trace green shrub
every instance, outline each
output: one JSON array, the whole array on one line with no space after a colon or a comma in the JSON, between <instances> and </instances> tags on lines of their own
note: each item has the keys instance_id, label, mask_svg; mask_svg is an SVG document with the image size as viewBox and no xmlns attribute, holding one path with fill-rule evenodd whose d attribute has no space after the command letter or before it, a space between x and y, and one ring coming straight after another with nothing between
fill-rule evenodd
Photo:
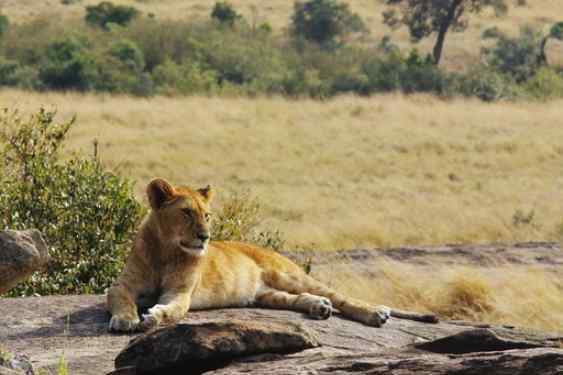
<instances>
[{"instance_id":1,"label":"green shrub","mask_svg":"<svg viewBox=\"0 0 563 375\"><path fill-rule=\"evenodd\" d=\"M442 94L446 89L447 81L447 77L432 61L429 57L422 58L414 48L406 58L397 52L393 52L380 56L373 57L363 64L363 71L367 78L367 85L369 93L378 92L401 91L406 93L421 92L430 92L438 94Z\"/></svg>"},{"instance_id":2,"label":"green shrub","mask_svg":"<svg viewBox=\"0 0 563 375\"><path fill-rule=\"evenodd\" d=\"M168 95L180 94L184 95L188 95L200 93L211 93L217 90L217 74L215 71L202 69L198 63L185 63L180 65L170 60L168 60L156 67L152 75L158 93Z\"/></svg>"},{"instance_id":3,"label":"green shrub","mask_svg":"<svg viewBox=\"0 0 563 375\"><path fill-rule=\"evenodd\" d=\"M19 66L19 64L15 61L5 59L0 57L0 85L14 86L16 83L15 78L15 74Z\"/></svg>"},{"instance_id":4,"label":"green shrub","mask_svg":"<svg viewBox=\"0 0 563 375\"><path fill-rule=\"evenodd\" d=\"M134 198L131 183L105 170L96 158L82 158L76 155L70 158L62 158L60 151L67 134L74 122L54 123L54 113L43 110L25 120L15 113L4 110L0 119L0 149L2 156L0 163L0 228L18 229L37 228L45 235L52 260L44 272L35 273L29 280L19 285L8 294L13 296L39 294L102 293L118 275L121 270L131 237L141 215L141 208Z\"/></svg>"},{"instance_id":5,"label":"green shrub","mask_svg":"<svg viewBox=\"0 0 563 375\"><path fill-rule=\"evenodd\" d=\"M541 56L542 52L541 47L542 34L528 27L522 28L518 37L514 38L502 35L498 39L497 43L493 48L484 50L484 53L490 66L502 73L511 76L517 83L521 83L534 76L537 71L542 65Z\"/></svg>"},{"instance_id":6,"label":"green shrub","mask_svg":"<svg viewBox=\"0 0 563 375\"><path fill-rule=\"evenodd\" d=\"M252 197L247 193L238 193L226 198L221 208L214 217L212 229L212 236L213 240L220 241L226 240L247 242L276 250L281 250L284 245L284 241L279 231L273 231L261 230L259 225L262 220L260 203L257 199Z\"/></svg>"},{"instance_id":7,"label":"green shrub","mask_svg":"<svg viewBox=\"0 0 563 375\"><path fill-rule=\"evenodd\" d=\"M94 6L87 6L85 20L90 24L99 26L105 29L109 29L109 24L116 24L122 26L128 25L139 13L139 11L133 7L116 5L108 1L104 1Z\"/></svg>"},{"instance_id":8,"label":"green shrub","mask_svg":"<svg viewBox=\"0 0 563 375\"><path fill-rule=\"evenodd\" d=\"M347 4L343 3L339 3L335 0L311 0L304 2L296 1L294 11L291 22L291 30L292 34L297 41L301 39L317 43L325 47L333 47L342 43L345 37L353 33L366 31L366 27L360 17L356 14L351 12Z\"/></svg>"},{"instance_id":9,"label":"green shrub","mask_svg":"<svg viewBox=\"0 0 563 375\"><path fill-rule=\"evenodd\" d=\"M10 24L8 17L2 14L0 14L0 38L3 37L7 30Z\"/></svg>"},{"instance_id":10,"label":"green shrub","mask_svg":"<svg viewBox=\"0 0 563 375\"><path fill-rule=\"evenodd\" d=\"M272 39L266 38L256 38L247 30L238 31L210 30L205 36L201 36L199 50L201 64L211 70L217 72L219 84L224 85L233 84L239 86L248 94L267 93L283 93L285 81L289 74L289 69L286 55Z\"/></svg>"},{"instance_id":11,"label":"green shrub","mask_svg":"<svg viewBox=\"0 0 563 375\"><path fill-rule=\"evenodd\" d=\"M504 34L497 26L493 26L484 30L481 35L482 39L495 39L505 35Z\"/></svg>"},{"instance_id":12,"label":"green shrub","mask_svg":"<svg viewBox=\"0 0 563 375\"><path fill-rule=\"evenodd\" d=\"M48 46L45 58L39 69L39 78L44 86L49 89L60 90L76 89L77 90L86 90L94 88L94 83L97 73L95 60L91 52L88 51L88 46L86 42L75 37L67 37L59 41L54 42Z\"/></svg>"},{"instance_id":13,"label":"green shrub","mask_svg":"<svg viewBox=\"0 0 563 375\"><path fill-rule=\"evenodd\" d=\"M560 98L563 97L563 75L548 67L542 67L534 76L534 77L525 82L524 87L525 92L535 98L540 99Z\"/></svg>"},{"instance_id":14,"label":"green shrub","mask_svg":"<svg viewBox=\"0 0 563 375\"><path fill-rule=\"evenodd\" d=\"M227 25L232 27L236 21L243 17L235 11L234 7L230 3L225 1L216 2L213 9L211 14L211 18L218 21L219 23Z\"/></svg>"},{"instance_id":15,"label":"green shrub","mask_svg":"<svg viewBox=\"0 0 563 375\"><path fill-rule=\"evenodd\" d=\"M523 91L519 89L515 81L509 76L504 75L486 66L477 66L466 73L455 78L449 89L450 93L454 94L458 93L466 96L475 97L485 101L511 100L520 97Z\"/></svg>"},{"instance_id":16,"label":"green shrub","mask_svg":"<svg viewBox=\"0 0 563 375\"><path fill-rule=\"evenodd\" d=\"M128 40L124 39L114 42L111 47L109 51L110 55L118 59L122 63L130 70L134 72L138 73L142 72L145 66L144 56L142 52L135 42Z\"/></svg>"},{"instance_id":17,"label":"green shrub","mask_svg":"<svg viewBox=\"0 0 563 375\"><path fill-rule=\"evenodd\" d=\"M121 37L134 41L141 50L145 60L145 67L146 71L151 72L159 65L169 60L181 65L187 58L192 59L197 56L200 48L200 42L196 35L205 35L208 29L207 25L177 21L142 18L135 21L126 29L120 31Z\"/></svg>"}]
</instances>

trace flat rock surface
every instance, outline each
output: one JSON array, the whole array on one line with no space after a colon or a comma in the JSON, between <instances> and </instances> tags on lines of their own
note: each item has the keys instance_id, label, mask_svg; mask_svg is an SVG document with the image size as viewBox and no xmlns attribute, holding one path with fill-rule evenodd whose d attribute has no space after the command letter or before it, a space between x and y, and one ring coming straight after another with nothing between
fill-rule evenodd
<instances>
[{"instance_id":1,"label":"flat rock surface","mask_svg":"<svg viewBox=\"0 0 563 375\"><path fill-rule=\"evenodd\" d=\"M424 267L451 265L458 265L484 267L496 267L505 265L524 266L536 266L563 275L563 250L557 242L527 242L526 243L504 244L476 244L432 246L410 246L380 249L359 249L336 251L322 251L286 252L285 255L300 263L311 261L314 270L335 264L343 265L350 264L356 269L367 274L377 275L378 267L381 261L392 261Z\"/></svg>"},{"instance_id":2,"label":"flat rock surface","mask_svg":"<svg viewBox=\"0 0 563 375\"><path fill-rule=\"evenodd\" d=\"M3 317L0 323L0 342L11 351L28 355L36 368L44 367L55 368L62 355L68 362L72 374L103 374L114 370L114 360L120 351L138 334L122 335L109 334L106 330L109 318L104 306L105 297L101 296L54 296L50 297L10 298L0 299L0 311ZM344 319L336 315L327 320L321 321L307 319L303 314L289 311L257 309L224 309L218 310L191 312L182 323L197 324L220 320L256 321L276 323L297 322L313 332L322 346L289 356L299 363L300 368L307 368L306 363L338 363L338 356L355 356L359 358L378 358L375 354L441 338L471 329L471 325L454 322L442 322L438 324L428 324L405 320L392 319L382 328L374 328ZM561 336L542 333L529 330L520 330L498 327L490 327L495 335L513 340L535 342L538 346L555 347L560 345ZM240 363L240 373L253 366L268 373L266 363ZM563 355L563 349L530 349L531 350L551 350ZM273 362L267 361L272 367L279 358ZM439 354L427 353L432 356Z\"/></svg>"}]
</instances>

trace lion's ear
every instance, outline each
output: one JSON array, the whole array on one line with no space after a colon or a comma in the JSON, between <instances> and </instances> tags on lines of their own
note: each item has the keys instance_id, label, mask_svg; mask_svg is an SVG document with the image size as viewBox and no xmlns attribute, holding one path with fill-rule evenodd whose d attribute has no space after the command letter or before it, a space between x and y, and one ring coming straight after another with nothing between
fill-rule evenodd
<instances>
[{"instance_id":1,"label":"lion's ear","mask_svg":"<svg viewBox=\"0 0 563 375\"><path fill-rule=\"evenodd\" d=\"M207 203L209 203L212 199L214 197L215 193L214 189L209 185L204 188L198 189L198 193L202 196Z\"/></svg>"},{"instance_id":2,"label":"lion's ear","mask_svg":"<svg viewBox=\"0 0 563 375\"><path fill-rule=\"evenodd\" d=\"M148 184L147 189L147 193L150 204L152 209L155 210L159 209L165 202L171 200L175 194L175 190L168 182L161 178L155 178Z\"/></svg>"}]
</instances>

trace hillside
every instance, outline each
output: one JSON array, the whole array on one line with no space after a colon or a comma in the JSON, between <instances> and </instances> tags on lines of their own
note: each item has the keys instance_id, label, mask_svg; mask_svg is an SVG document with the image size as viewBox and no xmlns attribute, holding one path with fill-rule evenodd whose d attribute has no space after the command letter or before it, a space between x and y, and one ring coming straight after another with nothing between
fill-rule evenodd
<instances>
[{"instance_id":1,"label":"hillside","mask_svg":"<svg viewBox=\"0 0 563 375\"><path fill-rule=\"evenodd\" d=\"M452 69L458 69L478 59L480 48L483 44L481 34L485 29L495 26L510 34L515 34L522 25L530 25L540 28L546 28L560 20L559 16L563 13L563 3L559 0L527 0L527 6L515 6L516 1L509 0L510 10L506 17L498 18L488 11L471 19L470 26L466 32L448 35L444 56L444 65ZM61 0L0 0L0 10L16 23L26 21L39 15L44 16L48 15L63 19L80 18L84 16L85 6L97 4L100 0L81 0L72 2L68 5L64 5ZM145 14L153 14L156 18L174 19L207 18L216 0L116 0L112 3L134 6ZM234 0L230 3L252 23L268 22L276 31L280 32L287 27L293 7L293 1L279 0L262 1L258 0ZM353 11L357 12L366 23L371 33L366 42L369 44L378 42L382 36L389 34L400 47L410 47L408 35L404 29L392 32L382 22L381 12L386 8L382 1L374 0L352 0L347 2ZM552 42L548 49L550 61L563 63L563 43ZM434 40L425 40L416 47L423 51L430 51Z\"/></svg>"}]
</instances>

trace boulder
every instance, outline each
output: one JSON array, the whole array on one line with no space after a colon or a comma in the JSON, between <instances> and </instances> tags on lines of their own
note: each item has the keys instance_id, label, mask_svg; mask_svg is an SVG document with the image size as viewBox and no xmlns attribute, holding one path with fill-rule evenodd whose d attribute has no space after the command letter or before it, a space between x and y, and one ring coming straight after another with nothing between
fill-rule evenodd
<instances>
[{"instance_id":1,"label":"boulder","mask_svg":"<svg viewBox=\"0 0 563 375\"><path fill-rule=\"evenodd\" d=\"M160 329L152 333L136 338L116 357L115 364L117 369L134 367L139 374L157 374L162 372L171 373L175 367L181 372L183 368L189 368L192 373L200 373L225 366L237 358L266 353L292 353L319 346L318 341L311 332L302 325L292 322L280 323L276 322L246 321L230 320L232 321L216 321L198 324L180 324Z\"/></svg>"},{"instance_id":2,"label":"boulder","mask_svg":"<svg viewBox=\"0 0 563 375\"><path fill-rule=\"evenodd\" d=\"M47 246L40 232L36 230L26 230L24 231L0 231L0 294L7 292L18 283L25 279L33 272L41 267L49 261L49 258Z\"/></svg>"}]
</instances>

